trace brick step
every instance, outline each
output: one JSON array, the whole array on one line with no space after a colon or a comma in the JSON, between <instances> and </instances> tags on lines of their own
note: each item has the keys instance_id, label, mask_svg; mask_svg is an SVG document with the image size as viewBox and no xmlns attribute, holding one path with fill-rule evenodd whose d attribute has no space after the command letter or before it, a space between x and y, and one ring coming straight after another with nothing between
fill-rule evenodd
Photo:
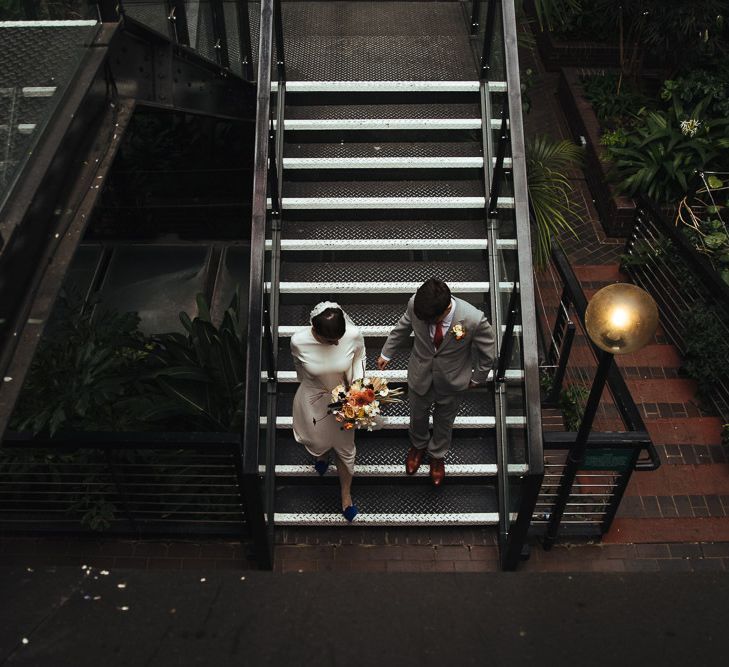
<instances>
[{"instance_id":1,"label":"brick step","mask_svg":"<svg viewBox=\"0 0 729 667\"><path fill-rule=\"evenodd\" d=\"M655 403L662 404L694 402L697 390L697 381L682 378L672 379L637 379L627 378L627 384L635 403Z\"/></svg>"},{"instance_id":2,"label":"brick step","mask_svg":"<svg viewBox=\"0 0 729 667\"><path fill-rule=\"evenodd\" d=\"M666 368L677 369L682 366L682 359L677 349L670 344L648 344L638 353L616 357L616 363L622 368ZM575 367L596 368L597 364L595 357L585 338L579 335L575 340L570 354L569 367Z\"/></svg>"},{"instance_id":3,"label":"brick step","mask_svg":"<svg viewBox=\"0 0 729 667\"><path fill-rule=\"evenodd\" d=\"M594 265L579 264L572 266L575 274L581 283L586 282L605 282L607 283L628 281L628 277L625 273L621 272L618 264Z\"/></svg>"},{"instance_id":4,"label":"brick step","mask_svg":"<svg viewBox=\"0 0 729 667\"><path fill-rule=\"evenodd\" d=\"M629 496L699 495L703 496L712 495L727 495L729 491L729 472L725 464L717 464L689 465L663 465L658 470L647 473L637 473L632 475L625 494Z\"/></svg>"},{"instance_id":5,"label":"brick step","mask_svg":"<svg viewBox=\"0 0 729 667\"><path fill-rule=\"evenodd\" d=\"M650 519L616 518L609 532L602 537L602 544L641 544L660 543L662 547L666 547L665 542L684 542L688 543L705 542L729 542L729 518L711 518L670 518ZM726 546L722 544L717 546L726 550Z\"/></svg>"},{"instance_id":6,"label":"brick step","mask_svg":"<svg viewBox=\"0 0 729 667\"><path fill-rule=\"evenodd\" d=\"M665 419L653 419L647 422L646 426L654 444L696 444L715 445L721 442L722 421L719 417L696 417ZM729 489L729 474L725 474L725 489Z\"/></svg>"}]
</instances>

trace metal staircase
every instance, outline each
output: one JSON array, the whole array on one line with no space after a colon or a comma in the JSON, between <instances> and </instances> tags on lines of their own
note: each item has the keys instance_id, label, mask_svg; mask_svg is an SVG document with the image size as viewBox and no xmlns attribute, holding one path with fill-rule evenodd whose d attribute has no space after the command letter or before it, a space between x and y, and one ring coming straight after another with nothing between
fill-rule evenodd
<instances>
[{"instance_id":1,"label":"metal staircase","mask_svg":"<svg viewBox=\"0 0 729 667\"><path fill-rule=\"evenodd\" d=\"M353 497L361 511L354 524L392 526L461 525L497 525L506 551L512 520L520 514L520 503L532 495L520 493L519 479L529 475L540 441L526 411L523 328L520 302L518 225L509 134L507 77L489 80L479 77L480 42L470 32L469 3L282 3L277 78L272 84L272 106L265 291L270 303L276 377L261 377L269 383L268 415L260 418L263 427L276 426L261 433L268 447L268 457L259 469L276 485L268 493L269 522L280 525L346 524L338 510L336 470L319 480L307 451L292 438L291 405L297 386L288 340L296 328L307 325L310 308L322 299L337 300L360 328L366 338L368 371L373 371L381 346L414 291L429 276L444 279L455 293L483 310L500 334L498 346L505 351L500 376L467 396L456 419L453 445L446 459L446 482L441 490L431 487L426 464L413 479L404 474L408 419L407 404L388 407L383 431L358 433ZM429 44L411 33L426 20L448 45L454 57L435 68ZM347 8L360 18L341 30L345 45L311 56L311 44L322 43ZM402 349L382 374L395 383L405 383L409 349ZM350 54L350 64L336 62L342 48ZM368 8L377 18L361 20Z\"/></svg>"}]
</instances>

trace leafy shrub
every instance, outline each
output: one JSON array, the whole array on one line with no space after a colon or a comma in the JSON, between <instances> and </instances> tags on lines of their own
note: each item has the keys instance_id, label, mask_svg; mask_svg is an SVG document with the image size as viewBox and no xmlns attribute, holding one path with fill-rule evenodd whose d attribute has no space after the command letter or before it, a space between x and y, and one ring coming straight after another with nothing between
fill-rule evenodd
<instances>
[{"instance_id":1,"label":"leafy shrub","mask_svg":"<svg viewBox=\"0 0 729 667\"><path fill-rule=\"evenodd\" d=\"M665 81L661 93L661 99L668 101L677 98L684 107L693 107L705 99L709 99L704 112L708 115L717 118L729 118L729 70L726 66L717 71L712 71L701 69L690 71L675 79Z\"/></svg>"},{"instance_id":2,"label":"leafy shrub","mask_svg":"<svg viewBox=\"0 0 729 667\"><path fill-rule=\"evenodd\" d=\"M698 382L699 395L707 401L710 397L714 386L729 377L729 340L726 327L722 325L722 313L713 306L698 304L684 315L684 339L686 348L684 358L684 367L687 373Z\"/></svg>"},{"instance_id":3,"label":"leafy shrub","mask_svg":"<svg viewBox=\"0 0 729 667\"><path fill-rule=\"evenodd\" d=\"M566 431L577 431L581 423L584 413L589 391L585 386L572 384L561 391L559 399L559 407L561 410Z\"/></svg>"},{"instance_id":4,"label":"leafy shrub","mask_svg":"<svg viewBox=\"0 0 729 667\"><path fill-rule=\"evenodd\" d=\"M143 387L144 361L148 354L143 334L137 329L140 321L136 313L119 314L109 310L101 310L93 319L91 307L84 306L78 298L63 292L60 297L51 333L41 340L10 423L12 429L54 434L60 429L117 431L134 429L144 422L144 399L140 397L146 393Z\"/></svg>"},{"instance_id":5,"label":"leafy shrub","mask_svg":"<svg viewBox=\"0 0 729 667\"><path fill-rule=\"evenodd\" d=\"M629 82L622 81L618 73L612 72L582 76L581 81L585 98L590 101L598 118L603 124L607 121L614 126L619 127L630 122L630 121L646 103L645 97L633 88Z\"/></svg>"},{"instance_id":6,"label":"leafy shrub","mask_svg":"<svg viewBox=\"0 0 729 667\"><path fill-rule=\"evenodd\" d=\"M721 163L722 150L729 148L728 120L701 120L705 101L696 106L690 114L686 114L676 98L668 111L643 111L640 115L640 122L628 133L624 146L611 146L607 148L608 154L614 161L614 176L621 190L629 195L643 194L660 203L676 203L691 190L690 183L698 173Z\"/></svg>"},{"instance_id":7,"label":"leafy shrub","mask_svg":"<svg viewBox=\"0 0 729 667\"><path fill-rule=\"evenodd\" d=\"M573 190L564 172L570 167L580 164L582 156L579 147L567 140L557 141L546 136L537 136L526 143L527 184L532 216L536 229L537 242L534 263L538 269L546 266L550 258L553 237L557 237L564 232L576 234L566 217L571 210L570 192Z\"/></svg>"}]
</instances>

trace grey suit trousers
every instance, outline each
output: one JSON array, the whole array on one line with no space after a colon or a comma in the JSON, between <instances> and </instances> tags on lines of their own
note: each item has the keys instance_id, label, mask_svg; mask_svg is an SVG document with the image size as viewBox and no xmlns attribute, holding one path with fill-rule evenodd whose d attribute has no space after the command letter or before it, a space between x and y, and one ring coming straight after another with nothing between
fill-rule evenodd
<instances>
[{"instance_id":1,"label":"grey suit trousers","mask_svg":"<svg viewBox=\"0 0 729 667\"><path fill-rule=\"evenodd\" d=\"M410 387L408 393L410 412L410 418L409 435L412 446L418 449L426 449L432 458L444 458L450 446L453 426L458 410L462 402L465 392L452 393L445 395L438 395L431 386L424 396L417 393ZM431 405L434 405L433 416L433 429L431 437L429 427L429 416Z\"/></svg>"}]
</instances>

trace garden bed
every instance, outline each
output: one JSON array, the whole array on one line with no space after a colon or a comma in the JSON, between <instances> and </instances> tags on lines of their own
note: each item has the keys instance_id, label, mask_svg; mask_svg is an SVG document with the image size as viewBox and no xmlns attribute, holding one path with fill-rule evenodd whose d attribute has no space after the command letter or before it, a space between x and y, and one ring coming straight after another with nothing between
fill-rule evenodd
<instances>
[{"instance_id":1,"label":"garden bed","mask_svg":"<svg viewBox=\"0 0 729 667\"><path fill-rule=\"evenodd\" d=\"M558 96L575 140L580 141L580 137L584 137L585 149L584 174L603 228L608 236L624 237L629 235L634 223L636 206L632 198L618 194L614 186L608 182L608 173L612 163L603 158L603 151L600 141L600 124L590 102L584 96L580 78L584 71L577 68L562 68L558 88Z\"/></svg>"}]
</instances>

